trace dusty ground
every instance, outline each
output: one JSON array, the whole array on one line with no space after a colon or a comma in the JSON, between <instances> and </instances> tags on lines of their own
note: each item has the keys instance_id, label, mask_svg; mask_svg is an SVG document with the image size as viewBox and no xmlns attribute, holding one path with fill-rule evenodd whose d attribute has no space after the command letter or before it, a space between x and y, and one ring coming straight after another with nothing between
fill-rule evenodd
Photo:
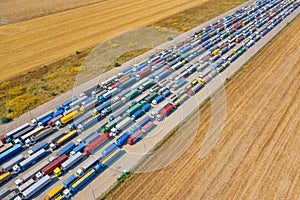
<instances>
[{"instance_id":1,"label":"dusty ground","mask_svg":"<svg viewBox=\"0 0 300 200\"><path fill-rule=\"evenodd\" d=\"M6 23L12 23L33 18L59 12L66 10L84 6L100 2L107 1L105 0L87 0L83 1L77 0L66 0L62 1L58 0L20 0L16 1L6 0L2 0L0 3L0 17L6 19ZM1 25L1 20L0 23Z\"/></svg>"},{"instance_id":2,"label":"dusty ground","mask_svg":"<svg viewBox=\"0 0 300 200\"><path fill-rule=\"evenodd\" d=\"M300 195L300 173L299 169L300 163L299 153L300 149L300 136L299 132L300 124L299 104L300 92L300 29L300 18L299 17L255 58L245 68L226 88L227 98L227 115L223 130L218 142L211 153L203 158L199 158L199 154L211 117L211 111L209 103L200 110L201 115L200 126L197 130L198 118L194 116L178 131L184 131L184 135L189 138L196 130L198 133L192 145L184 155L174 163L161 170L148 173L136 174L110 195L108 199L299 199ZM152 165L158 165L172 155L172 151L166 151L146 161L140 168L145 170ZM180 142L173 149L180 148ZM218 103L218 94L215 99Z\"/></svg>"},{"instance_id":3,"label":"dusty ground","mask_svg":"<svg viewBox=\"0 0 300 200\"><path fill-rule=\"evenodd\" d=\"M137 1L129 0L116 1L112 0L109 0L95 4L75 9L13 24L6 25L0 27L0 47L1 51L0 58L1 62L0 66L1 70L0 78L0 82L13 76L30 70L52 62L73 53L77 50L92 46L115 35L128 31L137 27L140 27L184 10L197 6L205 2L207 0L186 0L188 1L177 0L173 0L171 4L169 0L153 0L149 1L141 0Z\"/></svg>"}]
</instances>

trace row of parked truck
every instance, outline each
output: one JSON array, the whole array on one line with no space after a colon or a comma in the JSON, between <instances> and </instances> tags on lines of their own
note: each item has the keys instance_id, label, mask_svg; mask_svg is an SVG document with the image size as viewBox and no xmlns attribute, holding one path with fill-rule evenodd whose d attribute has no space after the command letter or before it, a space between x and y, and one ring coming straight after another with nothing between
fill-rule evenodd
<instances>
[{"instance_id":1,"label":"row of parked truck","mask_svg":"<svg viewBox=\"0 0 300 200\"><path fill-rule=\"evenodd\" d=\"M3 172L0 176L1 182L9 179L12 175L10 171L17 173L33 165L26 176L20 178L19 187L22 191L27 191L27 185L36 185L27 193L33 193L38 185L42 186L49 178L43 178L52 174L59 176L80 160L90 155L107 141L109 137L117 136L130 125L150 111L150 115L145 117L128 131L122 135L102 153L104 157L109 157L111 152L117 150L126 144L133 144L140 139L150 130L154 128L153 119L160 120L167 116L194 94L204 87L211 79L224 70L235 60L283 19L288 13L293 11L299 6L299 2L293 1L259 1L252 6L246 7L230 16L228 16L221 20L196 32L194 36L170 49L155 56L150 56L148 60L137 65L126 69L119 74L102 83L91 91L89 95L83 94L68 101L57 107L56 112L50 111L26 124L0 137L3 146L0 150L0 164L8 158L14 157L9 161L2 165ZM65 144L84 130L100 121L108 115L110 121L98 129L97 133L93 133L77 144L69 143L57 152L56 156L47 161L40 162L39 160L49 153L49 148L53 150ZM56 132L58 128L68 124L69 132L56 134L49 143L40 142L27 152L30 156L26 158L22 155L13 156L24 150L24 145L28 147ZM87 173L82 168L82 172L78 171L78 184L90 177L97 169L92 173ZM186 78L196 71L200 72L199 79L187 84ZM237 44L244 43L227 56L219 61L220 56L226 53ZM194 64L190 65L190 61L200 56L202 58ZM227 38L227 42L218 45L219 40ZM170 96L169 102L159 104ZM22 196L27 199L26 192ZM208 51L207 55L199 56ZM184 89L176 91L185 85ZM66 187L71 191L72 187ZM36 161L40 163L35 166ZM183 67L182 71L176 74ZM234 30L228 28L232 26ZM258 28L263 29L258 32ZM133 101L128 105L128 101ZM252 23L253 19L257 22ZM86 112L93 109L91 112Z\"/></svg>"}]
</instances>

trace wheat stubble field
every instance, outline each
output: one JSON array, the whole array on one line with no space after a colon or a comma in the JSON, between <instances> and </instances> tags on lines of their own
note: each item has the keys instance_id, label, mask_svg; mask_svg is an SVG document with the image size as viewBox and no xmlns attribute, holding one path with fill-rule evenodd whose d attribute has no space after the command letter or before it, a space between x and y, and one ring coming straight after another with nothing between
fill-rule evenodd
<instances>
[{"instance_id":1,"label":"wheat stubble field","mask_svg":"<svg viewBox=\"0 0 300 200\"><path fill-rule=\"evenodd\" d=\"M211 113L209 103L200 110L202 117L198 123L198 117L193 116L183 128L186 136L193 135L189 133L199 131L190 148L180 158L170 165L158 171L146 173L136 174L110 194L107 199L252 199L300 199L300 160L299 156L300 148L300 106L299 102L300 96L300 20L298 16L293 22L247 65L245 69L226 86L227 100L226 108L227 112L226 121L218 142L210 154L204 158L198 158L201 145L210 122ZM159 164L172 155L172 152L165 151L159 155L145 161L140 168L146 170L148 166ZM200 124L199 130L195 127ZM215 99L218 103L218 95Z\"/></svg>"},{"instance_id":2,"label":"wheat stubble field","mask_svg":"<svg viewBox=\"0 0 300 200\"><path fill-rule=\"evenodd\" d=\"M169 0L154 0L150 1L140 0L120 0L116 1L112 0L108 0L99 3L45 16L24 21L17 23L0 26L0 50L1 48L0 58L1 62L0 67L1 68L0 81L11 78L16 75L55 61L71 54L78 50L92 46L115 35L149 24L179 12L197 6L207 1L205 0L189 0L185 1L179 0L173 0L171 4Z\"/></svg>"}]
</instances>

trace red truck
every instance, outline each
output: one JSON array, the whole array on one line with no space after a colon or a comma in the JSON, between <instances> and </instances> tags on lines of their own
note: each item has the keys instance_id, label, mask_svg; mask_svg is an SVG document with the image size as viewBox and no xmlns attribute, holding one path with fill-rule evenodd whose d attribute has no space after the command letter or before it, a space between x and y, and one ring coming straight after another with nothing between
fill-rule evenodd
<instances>
[{"instance_id":1,"label":"red truck","mask_svg":"<svg viewBox=\"0 0 300 200\"><path fill-rule=\"evenodd\" d=\"M133 145L140 137L141 139L142 134L143 134L145 133L141 130L136 131L133 135L132 135L128 138L127 142L129 145Z\"/></svg>"},{"instance_id":2,"label":"red truck","mask_svg":"<svg viewBox=\"0 0 300 200\"><path fill-rule=\"evenodd\" d=\"M106 141L107 141L109 137L109 133L107 132L105 133L99 137L97 138L87 146L84 149L84 153L87 155L89 155L96 149Z\"/></svg>"},{"instance_id":3,"label":"red truck","mask_svg":"<svg viewBox=\"0 0 300 200\"><path fill-rule=\"evenodd\" d=\"M68 156L65 154L63 154L52 162L47 165L43 168L42 167L41 171L44 175L48 175L52 173L53 172L55 168L60 167L62 163L68 159Z\"/></svg>"}]
</instances>

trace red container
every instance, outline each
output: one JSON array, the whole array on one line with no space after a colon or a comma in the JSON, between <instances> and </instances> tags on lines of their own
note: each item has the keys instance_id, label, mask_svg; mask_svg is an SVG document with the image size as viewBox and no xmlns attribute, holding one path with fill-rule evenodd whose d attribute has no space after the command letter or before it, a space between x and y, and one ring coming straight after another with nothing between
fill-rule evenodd
<instances>
[{"instance_id":1,"label":"red container","mask_svg":"<svg viewBox=\"0 0 300 200\"><path fill-rule=\"evenodd\" d=\"M241 28L242 26L242 24L240 23L236 25L235 26L236 31L237 30Z\"/></svg>"},{"instance_id":2,"label":"red container","mask_svg":"<svg viewBox=\"0 0 300 200\"><path fill-rule=\"evenodd\" d=\"M68 156L65 154L62 155L58 158L53 161L43 168L42 168L41 172L45 175L47 174L47 175L51 174L54 170L55 168L60 167L62 163L68 159Z\"/></svg>"},{"instance_id":3,"label":"red container","mask_svg":"<svg viewBox=\"0 0 300 200\"><path fill-rule=\"evenodd\" d=\"M243 34L242 36L238 37L236 40L237 43L240 43L244 38Z\"/></svg>"},{"instance_id":4,"label":"red container","mask_svg":"<svg viewBox=\"0 0 300 200\"><path fill-rule=\"evenodd\" d=\"M113 88L112 89L117 87L123 82L117 82L115 83L109 87Z\"/></svg>"},{"instance_id":5,"label":"red container","mask_svg":"<svg viewBox=\"0 0 300 200\"><path fill-rule=\"evenodd\" d=\"M142 78L147 75L151 73L151 67L146 67L148 68L145 68L138 74L140 78Z\"/></svg>"},{"instance_id":6,"label":"red container","mask_svg":"<svg viewBox=\"0 0 300 200\"><path fill-rule=\"evenodd\" d=\"M123 82L122 83L129 79L130 77L131 76L127 75L122 77L119 79L119 82Z\"/></svg>"},{"instance_id":7,"label":"red container","mask_svg":"<svg viewBox=\"0 0 300 200\"><path fill-rule=\"evenodd\" d=\"M149 122L142 127L141 129L144 133L149 131L149 128L150 130L153 124L153 122L151 121Z\"/></svg>"},{"instance_id":8,"label":"red container","mask_svg":"<svg viewBox=\"0 0 300 200\"><path fill-rule=\"evenodd\" d=\"M218 48L222 49L230 44L228 43L224 43Z\"/></svg>"},{"instance_id":9,"label":"red container","mask_svg":"<svg viewBox=\"0 0 300 200\"><path fill-rule=\"evenodd\" d=\"M4 145L6 141L6 139L5 135L2 135L1 134L0 139L3 143Z\"/></svg>"},{"instance_id":10,"label":"red container","mask_svg":"<svg viewBox=\"0 0 300 200\"><path fill-rule=\"evenodd\" d=\"M159 111L159 115L163 117L167 116L173 109L175 107L171 104L167 104L164 108Z\"/></svg>"},{"instance_id":11,"label":"red container","mask_svg":"<svg viewBox=\"0 0 300 200\"><path fill-rule=\"evenodd\" d=\"M89 155L96 149L106 141L107 141L109 137L109 133L105 132L107 133L105 133L99 137L97 138L87 146L84 149L84 153L87 155Z\"/></svg>"},{"instance_id":12,"label":"red container","mask_svg":"<svg viewBox=\"0 0 300 200\"><path fill-rule=\"evenodd\" d=\"M160 58L156 60L155 61L150 63L150 66L152 66L162 61L162 58Z\"/></svg>"},{"instance_id":13,"label":"red container","mask_svg":"<svg viewBox=\"0 0 300 200\"><path fill-rule=\"evenodd\" d=\"M140 138L143 133L143 131L141 130L139 130L136 132L128 138L127 142L129 145L133 145L136 141L136 140Z\"/></svg>"},{"instance_id":14,"label":"red container","mask_svg":"<svg viewBox=\"0 0 300 200\"><path fill-rule=\"evenodd\" d=\"M181 45L182 47L184 43L182 42L180 42L180 43L176 45L176 47L177 49L181 47Z\"/></svg>"}]
</instances>

